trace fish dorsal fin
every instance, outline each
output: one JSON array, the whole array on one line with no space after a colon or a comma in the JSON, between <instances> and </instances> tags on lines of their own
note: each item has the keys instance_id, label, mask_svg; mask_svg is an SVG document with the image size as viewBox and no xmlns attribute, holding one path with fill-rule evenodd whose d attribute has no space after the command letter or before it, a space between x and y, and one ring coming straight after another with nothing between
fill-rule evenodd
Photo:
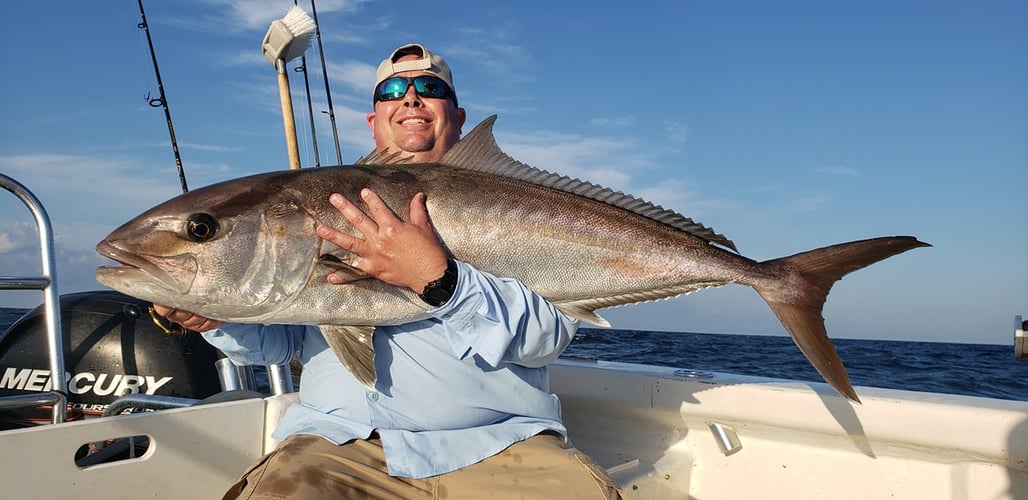
<instances>
[{"instance_id":1,"label":"fish dorsal fin","mask_svg":"<svg viewBox=\"0 0 1028 500\"><path fill-rule=\"evenodd\" d=\"M626 210L685 232L707 242L737 251L733 242L715 231L680 214L636 197L595 184L535 168L515 160L500 149L496 142L492 131L497 115L492 115L484 120L448 151L438 162L442 165L487 173L528 182L592 199L616 207Z\"/></svg>"},{"instance_id":2,"label":"fish dorsal fin","mask_svg":"<svg viewBox=\"0 0 1028 500\"><path fill-rule=\"evenodd\" d=\"M390 152L389 147L381 150L376 150L357 160L356 165L394 165L407 163L414 155L402 156L403 151Z\"/></svg>"}]
</instances>

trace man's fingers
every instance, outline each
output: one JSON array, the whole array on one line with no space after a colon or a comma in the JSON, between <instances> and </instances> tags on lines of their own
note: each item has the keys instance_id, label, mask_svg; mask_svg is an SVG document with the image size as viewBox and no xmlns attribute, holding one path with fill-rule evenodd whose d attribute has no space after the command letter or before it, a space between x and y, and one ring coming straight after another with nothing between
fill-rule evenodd
<instances>
[{"instance_id":1,"label":"man's fingers","mask_svg":"<svg viewBox=\"0 0 1028 500\"><path fill-rule=\"evenodd\" d=\"M374 221L345 197L337 193L332 193L329 198L330 203L362 234L374 234L378 228ZM319 237L353 253L357 252L363 240L359 237L344 233L330 226L323 224L319 224L316 230Z\"/></svg>"},{"instance_id":2,"label":"man's fingers","mask_svg":"<svg viewBox=\"0 0 1028 500\"><path fill-rule=\"evenodd\" d=\"M204 317L188 311L182 310L154 303L154 312L172 322L180 325L190 330L199 331L207 331L219 327L223 322Z\"/></svg>"},{"instance_id":3,"label":"man's fingers","mask_svg":"<svg viewBox=\"0 0 1028 500\"><path fill-rule=\"evenodd\" d=\"M395 222L400 220L392 210L375 192L368 188L363 188L360 193L361 197L367 205L371 216L378 224Z\"/></svg>"},{"instance_id":4,"label":"man's fingers","mask_svg":"<svg viewBox=\"0 0 1028 500\"><path fill-rule=\"evenodd\" d=\"M166 317L175 309L161 304L153 303L154 310L159 316Z\"/></svg>"},{"instance_id":5,"label":"man's fingers","mask_svg":"<svg viewBox=\"0 0 1028 500\"><path fill-rule=\"evenodd\" d=\"M317 229L318 236L350 253L344 260L350 269L348 274L332 273L325 278L329 283L340 284L345 280L354 281L353 269L359 271L361 277L372 277L389 284L420 291L427 282L438 277L435 271L441 263L439 274L446 265L446 253L442 243L434 232L428 212L425 193L418 192L409 201L410 221L404 221L372 190L365 188L360 191L360 196L365 205L366 214L339 194L330 195L330 201L353 226L357 234L344 233L320 223ZM426 270L434 275L425 279Z\"/></svg>"},{"instance_id":6,"label":"man's fingers","mask_svg":"<svg viewBox=\"0 0 1028 500\"><path fill-rule=\"evenodd\" d=\"M330 203L362 234L369 234L378 231L378 226L376 222L359 208L342 195L334 192L329 198Z\"/></svg>"},{"instance_id":7,"label":"man's fingers","mask_svg":"<svg viewBox=\"0 0 1028 500\"><path fill-rule=\"evenodd\" d=\"M317 231L318 236L352 253L356 253L363 240L348 234L344 233L324 224L318 224Z\"/></svg>"},{"instance_id":8,"label":"man's fingers","mask_svg":"<svg viewBox=\"0 0 1028 500\"><path fill-rule=\"evenodd\" d=\"M430 220L426 204L426 195L423 193L417 193L411 200L409 210L410 208L410 221L413 225L422 227L430 225Z\"/></svg>"}]
</instances>

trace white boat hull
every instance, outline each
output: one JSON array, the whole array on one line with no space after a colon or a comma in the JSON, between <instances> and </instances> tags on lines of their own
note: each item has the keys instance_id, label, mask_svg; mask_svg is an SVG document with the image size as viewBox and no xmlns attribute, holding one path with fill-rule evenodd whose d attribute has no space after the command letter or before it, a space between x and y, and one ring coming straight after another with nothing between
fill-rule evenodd
<instances>
[{"instance_id":1,"label":"white boat hull","mask_svg":"<svg viewBox=\"0 0 1028 500\"><path fill-rule=\"evenodd\" d=\"M1028 402L869 388L858 388L863 405L852 405L826 385L720 374L697 377L694 371L617 363L564 363L554 369L552 389L560 395L565 407L565 420L575 444L598 459L635 498L741 499L745 498L834 499L971 499L1028 499ZM723 433L734 434L740 447L726 456L710 426L715 422Z\"/></svg>"},{"instance_id":2,"label":"white boat hull","mask_svg":"<svg viewBox=\"0 0 1028 500\"><path fill-rule=\"evenodd\" d=\"M552 388L564 402L564 417L575 445L597 458L634 498L748 499L753 498L1028 499L1028 402L867 388L857 389L864 405L852 405L822 384L696 372L640 365L562 360L552 367ZM99 495L109 499L164 498L216 498L259 456L277 444L269 436L285 408L297 398L296 394L199 406L2 432L0 436L0 482L3 498L38 499L78 498ZM134 435L148 435L153 443L141 457L84 468L77 467L72 457L81 444ZM711 426L722 436L727 455L719 445Z\"/></svg>"}]
</instances>

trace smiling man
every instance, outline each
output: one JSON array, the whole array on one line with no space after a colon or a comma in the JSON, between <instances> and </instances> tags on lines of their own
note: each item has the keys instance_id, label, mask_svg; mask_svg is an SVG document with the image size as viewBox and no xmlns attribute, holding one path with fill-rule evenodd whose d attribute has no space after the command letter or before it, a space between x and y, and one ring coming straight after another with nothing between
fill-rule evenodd
<instances>
[{"instance_id":1,"label":"smiling man","mask_svg":"<svg viewBox=\"0 0 1028 500\"><path fill-rule=\"evenodd\" d=\"M378 67L375 92L373 98L375 109L366 116L378 150L398 148L413 155L412 163L428 163L438 161L460 138L461 130L466 118L465 110L459 107L449 67L441 57L431 53L421 45L413 44L397 49L390 58L383 61Z\"/></svg>"},{"instance_id":2,"label":"smiling man","mask_svg":"<svg viewBox=\"0 0 1028 500\"><path fill-rule=\"evenodd\" d=\"M288 409L273 436L283 442L253 467L226 493L225 499L288 498L474 499L619 498L624 493L595 461L572 446L562 421L559 398L550 392L547 365L559 357L580 324L517 280L489 275L451 257L432 226L423 192L411 198L409 220L402 220L373 192L365 188L360 194L367 212L337 193L329 200L358 232L356 236L322 225L317 235L356 255L351 266L369 277L414 291L429 307L429 318L407 324L378 326L372 337L376 383L370 391L343 366L317 326L227 324L155 304L157 312L196 331L237 364L287 363L297 352L303 365L298 402ZM460 138L466 111L459 107L448 64L421 44L402 46L379 66L373 100L375 110L366 116L378 150L400 151L414 163L436 163ZM329 283L346 281L332 274Z\"/></svg>"}]
</instances>

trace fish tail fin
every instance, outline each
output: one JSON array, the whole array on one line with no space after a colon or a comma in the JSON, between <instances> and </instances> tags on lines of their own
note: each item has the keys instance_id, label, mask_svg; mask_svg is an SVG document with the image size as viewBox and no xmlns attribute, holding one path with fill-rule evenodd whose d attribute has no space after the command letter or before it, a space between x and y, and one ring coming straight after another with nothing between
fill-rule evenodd
<instances>
[{"instance_id":1,"label":"fish tail fin","mask_svg":"<svg viewBox=\"0 0 1028 500\"><path fill-rule=\"evenodd\" d=\"M844 366L827 334L822 313L822 309L832 285L846 274L911 249L930 245L911 237L897 236L870 239L839 244L760 263L780 279L767 281L754 287L779 319L803 354L825 380L842 395L855 402L861 402L850 382Z\"/></svg>"},{"instance_id":2,"label":"fish tail fin","mask_svg":"<svg viewBox=\"0 0 1028 500\"><path fill-rule=\"evenodd\" d=\"M351 374L367 388L374 389L376 380L376 372L374 362L374 349L372 341L375 326L356 326L318 325L328 345Z\"/></svg>"}]
</instances>

